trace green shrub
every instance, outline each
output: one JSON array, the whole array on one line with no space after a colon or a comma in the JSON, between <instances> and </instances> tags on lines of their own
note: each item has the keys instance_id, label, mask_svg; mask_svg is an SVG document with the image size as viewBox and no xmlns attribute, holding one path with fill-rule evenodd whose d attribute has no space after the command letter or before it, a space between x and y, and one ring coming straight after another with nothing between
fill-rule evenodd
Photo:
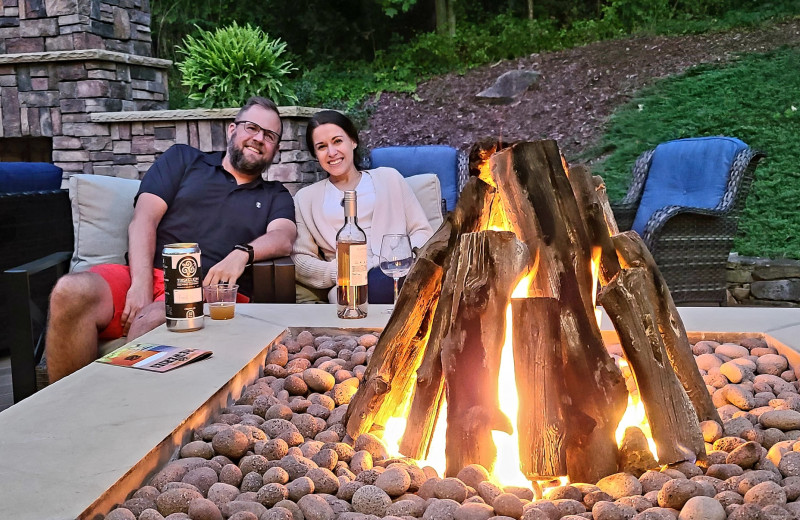
<instances>
[{"instance_id":1,"label":"green shrub","mask_svg":"<svg viewBox=\"0 0 800 520\"><path fill-rule=\"evenodd\" d=\"M293 92L286 87L283 80L294 69L290 61L281 61L287 45L279 39L272 39L259 28L248 25L242 27L235 22L230 26L217 29L213 32L198 28L199 37L187 36L178 51L187 57L177 65L182 74L182 83L189 88L189 97L197 106L209 108L242 106L251 95L259 95L271 98L277 103L295 104L297 99Z\"/></svg>"}]
</instances>

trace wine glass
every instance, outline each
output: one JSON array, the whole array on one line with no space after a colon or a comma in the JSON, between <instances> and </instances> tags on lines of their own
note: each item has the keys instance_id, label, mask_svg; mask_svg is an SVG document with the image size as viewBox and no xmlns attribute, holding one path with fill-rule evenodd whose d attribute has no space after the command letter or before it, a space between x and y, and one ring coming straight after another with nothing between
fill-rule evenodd
<instances>
[{"instance_id":1,"label":"wine glass","mask_svg":"<svg viewBox=\"0 0 800 520\"><path fill-rule=\"evenodd\" d=\"M380 251L380 261L379 265L382 272L388 276L392 277L394 282L394 293L393 304L396 303L398 292L398 280L408 274L413 262L413 255L409 237L405 234L387 234L383 236Z\"/></svg>"}]
</instances>

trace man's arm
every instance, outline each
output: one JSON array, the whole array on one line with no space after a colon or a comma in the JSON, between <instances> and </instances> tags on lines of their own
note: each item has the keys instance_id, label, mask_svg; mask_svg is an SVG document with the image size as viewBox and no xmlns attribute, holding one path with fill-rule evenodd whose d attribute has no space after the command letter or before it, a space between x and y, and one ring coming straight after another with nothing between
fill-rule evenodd
<instances>
[{"instance_id":1,"label":"man's arm","mask_svg":"<svg viewBox=\"0 0 800 520\"><path fill-rule=\"evenodd\" d=\"M288 219L280 218L269 223L264 234L250 242L254 249L254 260L257 261L289 255L292 250L292 246L297 235L297 229L295 223ZM244 271L248 261L248 253L240 250L234 250L208 271L202 285L209 285L219 283L235 283Z\"/></svg>"},{"instance_id":2,"label":"man's arm","mask_svg":"<svg viewBox=\"0 0 800 520\"><path fill-rule=\"evenodd\" d=\"M127 335L131 324L146 306L153 303L153 262L156 244L156 229L167 209L167 203L159 197L150 193L142 193L138 196L133 217L128 229L128 253L131 278L131 286L127 294L125 306L121 318L123 329L123 334Z\"/></svg>"}]
</instances>

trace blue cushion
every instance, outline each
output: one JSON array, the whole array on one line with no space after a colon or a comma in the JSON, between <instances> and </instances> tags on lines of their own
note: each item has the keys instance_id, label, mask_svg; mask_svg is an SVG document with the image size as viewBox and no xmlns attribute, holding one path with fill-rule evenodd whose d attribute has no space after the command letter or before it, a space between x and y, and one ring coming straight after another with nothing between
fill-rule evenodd
<instances>
[{"instance_id":1,"label":"blue cushion","mask_svg":"<svg viewBox=\"0 0 800 520\"><path fill-rule=\"evenodd\" d=\"M454 209L458 195L458 151L453 147L442 145L424 145L420 146L394 146L373 149L371 153L371 167L391 167L397 169L404 177L408 177L424 173L435 173L439 179L441 187L442 195L446 202L446 208L448 212Z\"/></svg>"},{"instance_id":2,"label":"blue cushion","mask_svg":"<svg viewBox=\"0 0 800 520\"><path fill-rule=\"evenodd\" d=\"M39 191L60 189L63 171L60 167L47 163L15 162L0 162L0 193L16 193L28 191Z\"/></svg>"},{"instance_id":3,"label":"blue cushion","mask_svg":"<svg viewBox=\"0 0 800 520\"><path fill-rule=\"evenodd\" d=\"M699 208L712 209L717 206L725 192L731 167L735 157L739 152L747 148L746 144L739 139L726 137L704 137L674 140L657 145L654 153L639 207L631 228L641 235L648 221L653 213L663 207L674 205Z\"/></svg>"}]
</instances>

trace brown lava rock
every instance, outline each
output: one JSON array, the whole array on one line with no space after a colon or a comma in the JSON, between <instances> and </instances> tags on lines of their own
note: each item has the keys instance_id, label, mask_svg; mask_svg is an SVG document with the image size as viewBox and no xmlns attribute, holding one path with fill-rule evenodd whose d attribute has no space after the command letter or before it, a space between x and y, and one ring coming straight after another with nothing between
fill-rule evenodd
<instances>
[{"instance_id":1,"label":"brown lava rock","mask_svg":"<svg viewBox=\"0 0 800 520\"><path fill-rule=\"evenodd\" d=\"M365 433L353 441L346 434L343 423L349 400L355 392L377 338L372 333L355 338L343 335L320 337L302 333L269 351L264 376L245 389L237 403L222 410L213 423L197 430L192 441L179 449L180 458L167 464L146 485L108 515L109 520L139 520L188 520L371 520L376 518L446 520L496 519L537 520L592 518L596 520L677 518L738 519L756 518L766 520L800 517L800 442L800 401L795 374L776 352L755 341L751 346L702 342L692 346L702 373L714 394L724 423L704 422L702 426L708 457L696 465L685 461L667 469L613 474L593 485L579 483L546 489L543 500L533 501L534 495L541 496L541 488L498 487L484 467L472 465L462 469L455 477L439 478L431 468L420 468L407 459L391 458L377 436Z\"/></svg>"}]
</instances>

